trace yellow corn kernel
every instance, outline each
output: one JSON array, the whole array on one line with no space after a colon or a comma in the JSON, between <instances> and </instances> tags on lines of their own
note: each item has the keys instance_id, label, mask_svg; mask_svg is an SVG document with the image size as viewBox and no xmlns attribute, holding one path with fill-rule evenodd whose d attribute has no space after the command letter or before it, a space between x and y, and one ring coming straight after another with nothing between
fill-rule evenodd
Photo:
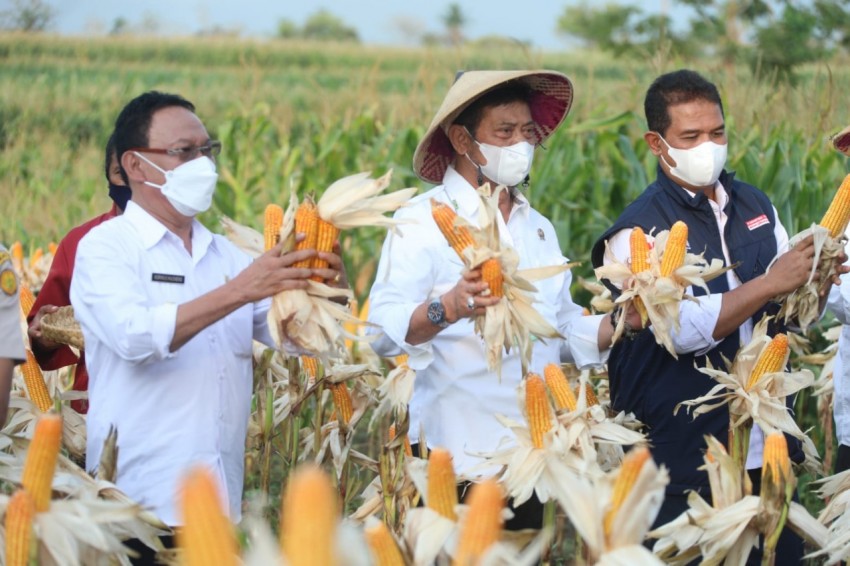
<instances>
[{"instance_id":1,"label":"yellow corn kernel","mask_svg":"<svg viewBox=\"0 0 850 566\"><path fill-rule=\"evenodd\" d=\"M585 393L584 395L587 408L600 404L591 384L588 381L585 385ZM581 393L581 384L578 384L575 390L575 396L578 397Z\"/></svg>"},{"instance_id":2,"label":"yellow corn kernel","mask_svg":"<svg viewBox=\"0 0 850 566\"><path fill-rule=\"evenodd\" d=\"M790 460L788 451L787 442L783 433L776 431L765 436L764 442L762 476L762 486L767 487L770 482L774 486L780 482L787 482L792 473Z\"/></svg>"},{"instance_id":3,"label":"yellow corn kernel","mask_svg":"<svg viewBox=\"0 0 850 566\"><path fill-rule=\"evenodd\" d=\"M450 245L462 259L463 258L462 251L468 247L474 245L474 240L469 230L466 226L456 226L457 215L451 207L444 203L431 199L431 206L432 216L438 227Z\"/></svg>"},{"instance_id":4,"label":"yellow corn kernel","mask_svg":"<svg viewBox=\"0 0 850 566\"><path fill-rule=\"evenodd\" d=\"M446 518L457 521L457 516L454 509L458 505L457 487L455 475L453 468L451 455L446 449L434 448L429 452L428 467L428 499L427 506Z\"/></svg>"},{"instance_id":5,"label":"yellow corn kernel","mask_svg":"<svg viewBox=\"0 0 850 566\"><path fill-rule=\"evenodd\" d=\"M58 249L58 245L54 242L50 242L48 245L48 249L49 253L53 256L55 256Z\"/></svg>"},{"instance_id":6,"label":"yellow corn kernel","mask_svg":"<svg viewBox=\"0 0 850 566\"><path fill-rule=\"evenodd\" d=\"M37 512L43 512L49 509L52 491L51 486L61 445L62 429L62 420L60 416L55 414L46 414L41 416L36 424L35 431L27 451L22 478L22 485L31 495Z\"/></svg>"},{"instance_id":7,"label":"yellow corn kernel","mask_svg":"<svg viewBox=\"0 0 850 566\"><path fill-rule=\"evenodd\" d=\"M328 386L332 393L334 404L337 410L339 416L344 423L348 424L350 421L353 414L353 410L352 399L348 388L344 382L338 383L329 383Z\"/></svg>"},{"instance_id":8,"label":"yellow corn kernel","mask_svg":"<svg viewBox=\"0 0 850 566\"><path fill-rule=\"evenodd\" d=\"M310 249L315 249L318 236L318 215L317 208L313 200L308 196L299 206L296 211L295 220L295 232L304 234L305 238L296 244L295 251ZM293 264L294 268L310 268L312 264L312 258L300 261Z\"/></svg>"},{"instance_id":9,"label":"yellow corn kernel","mask_svg":"<svg viewBox=\"0 0 850 566\"><path fill-rule=\"evenodd\" d=\"M778 333L762 351L750 375L746 390L749 391L765 374L778 372L783 369L789 353L789 345L787 336L782 333Z\"/></svg>"},{"instance_id":10,"label":"yellow corn kernel","mask_svg":"<svg viewBox=\"0 0 850 566\"><path fill-rule=\"evenodd\" d=\"M543 379L538 375L533 373L529 373L526 378L526 410L530 433L534 447L539 449L543 447L543 439L546 432L552 428L552 412L546 394L546 388Z\"/></svg>"},{"instance_id":11,"label":"yellow corn kernel","mask_svg":"<svg viewBox=\"0 0 850 566\"><path fill-rule=\"evenodd\" d=\"M641 273L650 269L650 260L649 262L650 247L643 230L639 226L632 229L630 236L630 247L631 269L632 273Z\"/></svg>"},{"instance_id":12,"label":"yellow corn kernel","mask_svg":"<svg viewBox=\"0 0 850 566\"><path fill-rule=\"evenodd\" d=\"M6 566L29 566L32 548L32 527L35 514L35 507L31 496L25 489L18 489L9 500L6 508L5 519L5 543L6 547L5 562Z\"/></svg>"},{"instance_id":13,"label":"yellow corn kernel","mask_svg":"<svg viewBox=\"0 0 850 566\"><path fill-rule=\"evenodd\" d=\"M364 528L364 534L371 551L373 559L373 563L377 566L404 566L405 563L400 550L388 528L385 523L379 521L373 526Z\"/></svg>"},{"instance_id":14,"label":"yellow corn kernel","mask_svg":"<svg viewBox=\"0 0 850 566\"><path fill-rule=\"evenodd\" d=\"M21 310L25 318L28 317L31 310L35 302L35 298L30 287L23 283L20 283L19 288L19 298Z\"/></svg>"},{"instance_id":15,"label":"yellow corn kernel","mask_svg":"<svg viewBox=\"0 0 850 566\"><path fill-rule=\"evenodd\" d=\"M317 252L331 252L334 244L339 236L340 230L332 224L319 217L317 219L317 237L316 248ZM318 257L313 258L312 267L315 269L326 269L329 265L326 260L321 259ZM320 283L324 281L320 276L315 275L310 278Z\"/></svg>"},{"instance_id":16,"label":"yellow corn kernel","mask_svg":"<svg viewBox=\"0 0 850 566\"><path fill-rule=\"evenodd\" d=\"M610 504L605 514L603 521L603 528L606 538L610 536L613 523L617 513L637 480L638 476L644 465L650 458L650 451L644 446L638 446L629 451L624 458L614 483Z\"/></svg>"},{"instance_id":17,"label":"yellow corn kernel","mask_svg":"<svg viewBox=\"0 0 850 566\"><path fill-rule=\"evenodd\" d=\"M669 233L661 261L661 277L669 277L677 269L683 265L686 249L688 234L688 227L683 221L676 221L673 225Z\"/></svg>"},{"instance_id":18,"label":"yellow corn kernel","mask_svg":"<svg viewBox=\"0 0 850 566\"><path fill-rule=\"evenodd\" d=\"M30 350L26 350L27 361L21 367L21 371L23 376L27 394L31 401L37 406L40 411L45 412L49 411L53 405L53 401L45 383L42 371Z\"/></svg>"},{"instance_id":19,"label":"yellow corn kernel","mask_svg":"<svg viewBox=\"0 0 850 566\"><path fill-rule=\"evenodd\" d=\"M400 367L404 365L407 365L409 359L409 355L407 354L403 354L396 356L392 359L396 367Z\"/></svg>"},{"instance_id":20,"label":"yellow corn kernel","mask_svg":"<svg viewBox=\"0 0 850 566\"><path fill-rule=\"evenodd\" d=\"M495 479L488 479L473 486L469 496L469 509L460 530L458 546L453 562L454 566L467 566L471 564L477 564L486 551L499 540L500 533L502 526L502 511L504 500L501 489Z\"/></svg>"},{"instance_id":21,"label":"yellow corn kernel","mask_svg":"<svg viewBox=\"0 0 850 566\"><path fill-rule=\"evenodd\" d=\"M850 220L850 175L847 175L844 179L837 191L826 213L819 224L828 229L832 238L837 238L845 231Z\"/></svg>"},{"instance_id":22,"label":"yellow corn kernel","mask_svg":"<svg viewBox=\"0 0 850 566\"><path fill-rule=\"evenodd\" d=\"M264 250L268 251L278 244L280 239L280 231L282 226L284 213L282 207L276 204L268 204L265 209L264 216Z\"/></svg>"},{"instance_id":23,"label":"yellow corn kernel","mask_svg":"<svg viewBox=\"0 0 850 566\"><path fill-rule=\"evenodd\" d=\"M182 551L181 556L181 564L185 566L203 566L211 564L234 565L238 564L238 547L234 529L224 509L213 474L206 468L198 467L193 469L182 479L180 494L180 508L183 520L183 527L177 530L177 542Z\"/></svg>"},{"instance_id":24,"label":"yellow corn kernel","mask_svg":"<svg viewBox=\"0 0 850 566\"><path fill-rule=\"evenodd\" d=\"M494 257L483 262L480 267L483 281L487 282L490 290L491 296L498 297L503 297L503 277L500 262Z\"/></svg>"},{"instance_id":25,"label":"yellow corn kernel","mask_svg":"<svg viewBox=\"0 0 850 566\"><path fill-rule=\"evenodd\" d=\"M575 411L577 406L577 401L575 396L570 388L568 381L560 366L554 363L551 363L544 367L544 375L545 381L554 400L557 410Z\"/></svg>"},{"instance_id":26,"label":"yellow corn kernel","mask_svg":"<svg viewBox=\"0 0 850 566\"><path fill-rule=\"evenodd\" d=\"M411 443L407 434L405 434L403 439L404 451L405 455L411 457L413 456ZM388 437L390 441L394 440L396 437L396 424L394 423L389 426L388 432Z\"/></svg>"},{"instance_id":27,"label":"yellow corn kernel","mask_svg":"<svg viewBox=\"0 0 850 566\"><path fill-rule=\"evenodd\" d=\"M23 260L24 256L23 247L20 241L15 241L11 246L9 250L14 269L19 275L23 273Z\"/></svg>"},{"instance_id":28,"label":"yellow corn kernel","mask_svg":"<svg viewBox=\"0 0 850 566\"><path fill-rule=\"evenodd\" d=\"M317 467L308 464L299 468L291 475L284 494L280 520L281 526L280 535L281 545L288 564L292 566L315 566L337 564L334 554L335 542L335 534L338 522L339 506L336 493L327 474Z\"/></svg>"}]
</instances>

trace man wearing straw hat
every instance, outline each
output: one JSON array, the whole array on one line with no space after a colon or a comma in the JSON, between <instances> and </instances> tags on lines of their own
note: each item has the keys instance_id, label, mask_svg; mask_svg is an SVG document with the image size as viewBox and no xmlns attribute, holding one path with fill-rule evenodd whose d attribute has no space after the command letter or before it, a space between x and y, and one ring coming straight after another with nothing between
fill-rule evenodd
<instances>
[{"instance_id":1,"label":"man wearing straw hat","mask_svg":"<svg viewBox=\"0 0 850 566\"><path fill-rule=\"evenodd\" d=\"M475 225L480 201L475 189L485 183L507 186L500 196L497 220L501 240L518 252L521 269L566 264L552 224L529 204L519 187L528 180L535 147L547 139L564 120L572 104L573 86L565 75L551 71L469 71L458 76L414 153L414 170L421 179L438 186L416 198L395 215L405 223L385 241L370 299L370 320L384 330L372 345L381 356L409 354L409 366L417 372L410 408L411 441L418 444L420 428L429 447L445 447L451 452L457 473L469 473L482 462L472 454L493 451L509 432L496 418L497 413L521 421L516 390L524 376L516 347L503 357L501 379L487 368L485 348L473 328L472 318L501 299L486 295L479 269L463 272L463 264L448 244L431 217L430 199L449 204L460 216ZM582 317L582 309L570 299L570 271L566 271L536 283L535 306L551 326L570 339L534 342L530 370L540 373L546 364L569 358L582 367L603 363L613 330L609 316ZM508 528L540 527L542 506L534 499L516 508Z\"/></svg>"},{"instance_id":2,"label":"man wearing straw hat","mask_svg":"<svg viewBox=\"0 0 850 566\"><path fill-rule=\"evenodd\" d=\"M10 255L6 248L0 244L0 426L5 423L7 412L14 367L27 359L22 335L18 283L18 279L12 266Z\"/></svg>"}]
</instances>

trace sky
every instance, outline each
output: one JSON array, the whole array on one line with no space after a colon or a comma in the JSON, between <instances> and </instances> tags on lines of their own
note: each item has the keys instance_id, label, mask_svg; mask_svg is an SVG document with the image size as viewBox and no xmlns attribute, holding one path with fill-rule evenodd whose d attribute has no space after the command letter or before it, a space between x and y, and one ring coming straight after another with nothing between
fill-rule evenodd
<instances>
[{"instance_id":1,"label":"sky","mask_svg":"<svg viewBox=\"0 0 850 566\"><path fill-rule=\"evenodd\" d=\"M216 27L239 30L242 37L273 37L280 19L287 19L300 26L313 13L324 8L355 28L364 44L411 45L416 33L427 32L438 33L443 31L442 17L452 2L448 0L427 0L418 2L395 0L150 0L142 1L108 0L42 0L54 9L53 32L74 35L102 34L107 32L118 17L124 18L132 26L154 17L162 34L191 35L201 29ZM530 42L533 47L548 50L557 50L570 46L569 41L555 32L557 21L566 5L579 4L579 0L457 0L468 22L464 29L468 39L495 34ZM638 4L646 13L666 10L671 0L651 0L647 1L617 0L622 4ZM0 0L0 7L11 5L11 0ZM673 8L674 19L679 9Z\"/></svg>"}]
</instances>

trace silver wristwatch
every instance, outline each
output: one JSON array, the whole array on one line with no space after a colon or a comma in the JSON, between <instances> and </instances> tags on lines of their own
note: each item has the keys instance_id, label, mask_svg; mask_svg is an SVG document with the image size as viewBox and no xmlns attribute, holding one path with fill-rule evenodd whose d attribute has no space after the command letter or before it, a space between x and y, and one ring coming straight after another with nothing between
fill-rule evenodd
<instances>
[{"instance_id":1,"label":"silver wristwatch","mask_svg":"<svg viewBox=\"0 0 850 566\"><path fill-rule=\"evenodd\" d=\"M445 328L449 326L449 322L446 320L445 313L445 309L439 297L433 300L427 307L427 316L429 321L441 328Z\"/></svg>"}]
</instances>

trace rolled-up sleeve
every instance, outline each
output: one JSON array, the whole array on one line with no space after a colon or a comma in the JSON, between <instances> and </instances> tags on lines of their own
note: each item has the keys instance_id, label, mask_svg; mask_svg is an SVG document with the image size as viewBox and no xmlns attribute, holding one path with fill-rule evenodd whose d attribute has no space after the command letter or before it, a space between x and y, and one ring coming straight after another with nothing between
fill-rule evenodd
<instances>
[{"instance_id":1,"label":"rolled-up sleeve","mask_svg":"<svg viewBox=\"0 0 850 566\"><path fill-rule=\"evenodd\" d=\"M375 282L370 293L370 306L368 320L376 326L369 328L368 333L377 336L370 345L379 355L387 357L404 353L409 355L408 365L414 370L426 368L434 358L431 341L416 345L409 344L406 340L411 318L416 308L433 295L435 277L432 257L424 243L434 240L433 235L427 235L421 224L417 222L411 211L402 209L395 217L409 221L387 236L383 245Z\"/></svg>"},{"instance_id":2,"label":"rolled-up sleeve","mask_svg":"<svg viewBox=\"0 0 850 566\"><path fill-rule=\"evenodd\" d=\"M113 241L104 237L91 237L99 231L94 230L81 241L77 252L75 268L71 286L71 303L85 335L91 335L121 358L131 362L140 363L164 359L173 355L168 351L175 332L178 304L166 302L155 305L150 305L141 280L131 257Z\"/></svg>"}]
</instances>

